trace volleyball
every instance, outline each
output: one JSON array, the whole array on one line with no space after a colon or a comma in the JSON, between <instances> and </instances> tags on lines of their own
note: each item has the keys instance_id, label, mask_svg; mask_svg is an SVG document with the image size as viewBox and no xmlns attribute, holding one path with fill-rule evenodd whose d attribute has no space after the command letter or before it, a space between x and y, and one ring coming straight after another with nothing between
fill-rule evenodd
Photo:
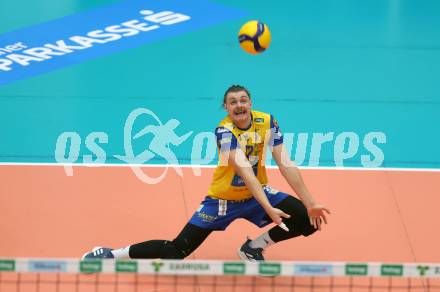
<instances>
[{"instance_id":1,"label":"volleyball","mask_svg":"<svg viewBox=\"0 0 440 292\"><path fill-rule=\"evenodd\" d=\"M260 21L253 20L244 24L240 29L238 37L241 48L248 53L253 54L258 54L263 52L269 47L271 40L271 34L267 25Z\"/></svg>"}]
</instances>

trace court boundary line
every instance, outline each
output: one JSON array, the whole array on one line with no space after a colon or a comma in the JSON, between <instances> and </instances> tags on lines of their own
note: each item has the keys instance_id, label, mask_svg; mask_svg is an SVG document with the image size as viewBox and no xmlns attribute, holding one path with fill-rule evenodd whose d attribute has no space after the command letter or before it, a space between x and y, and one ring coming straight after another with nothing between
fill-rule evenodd
<instances>
[{"instance_id":1,"label":"court boundary line","mask_svg":"<svg viewBox=\"0 0 440 292\"><path fill-rule=\"evenodd\" d=\"M175 167L186 168L216 168L218 165L209 165L173 164L127 164L105 163L62 163L18 162L0 162L0 166L46 166L69 167L88 167L92 168L105 167L125 167L132 168L130 167L151 168ZM407 168L385 167L377 167L373 168L369 167L342 167L320 166L316 167L306 166L298 166L299 169L310 170L325 170L348 171L379 171L412 172L440 172L440 168ZM267 165L266 169L278 169L278 166L274 165Z\"/></svg>"}]
</instances>

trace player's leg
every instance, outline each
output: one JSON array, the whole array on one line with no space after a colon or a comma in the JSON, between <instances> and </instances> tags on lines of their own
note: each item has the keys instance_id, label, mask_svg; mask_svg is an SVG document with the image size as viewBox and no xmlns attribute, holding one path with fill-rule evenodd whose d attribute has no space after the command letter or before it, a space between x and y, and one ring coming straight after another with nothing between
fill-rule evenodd
<instances>
[{"instance_id":1,"label":"player's leg","mask_svg":"<svg viewBox=\"0 0 440 292\"><path fill-rule=\"evenodd\" d=\"M247 260L265 260L262 254L264 249L277 242L302 235L307 236L313 234L316 230L310 223L306 208L300 200L287 194L274 190L269 187L265 187L264 189L267 196L272 205L277 208L292 216L288 219L283 219L283 221L290 230L287 232L278 226L274 227L253 240L247 240L241 247L238 253L241 258ZM257 206L253 212L253 216L245 219L247 219L260 227L262 227L269 224L271 220L267 216L264 211L260 206Z\"/></svg>"},{"instance_id":2,"label":"player's leg","mask_svg":"<svg viewBox=\"0 0 440 292\"><path fill-rule=\"evenodd\" d=\"M97 252L95 249L91 252L86 254L84 258L113 258L126 259L130 258L143 259L157 258L168 259L182 259L192 253L208 236L213 230L225 230L229 224L239 216L241 211L239 207L235 206L228 206L227 201L206 197L198 209L177 237L173 241L163 240L151 240L132 245L122 248L114 250L107 248L100 248Z\"/></svg>"},{"instance_id":3,"label":"player's leg","mask_svg":"<svg viewBox=\"0 0 440 292\"><path fill-rule=\"evenodd\" d=\"M128 255L132 258L151 258L174 259L182 259L190 255L208 236L213 230L225 230L230 223L240 216L243 211L240 204L231 204L224 200L206 197L198 209L193 215L189 222L177 237L173 241L155 240L141 243L131 246Z\"/></svg>"},{"instance_id":4,"label":"player's leg","mask_svg":"<svg viewBox=\"0 0 440 292\"><path fill-rule=\"evenodd\" d=\"M91 252L82 257L86 259L103 258L134 259L151 259L155 258L168 259L183 259L189 255L208 237L212 230L201 228L188 222L183 229L175 239L171 241L165 240L151 240L135 244L122 248L113 250L109 248L96 248Z\"/></svg>"},{"instance_id":5,"label":"player's leg","mask_svg":"<svg viewBox=\"0 0 440 292\"><path fill-rule=\"evenodd\" d=\"M249 245L253 248L260 248L264 249L274 243L278 242L299 236L309 236L318 230L311 225L307 210L302 202L298 199L292 196L289 196L275 206L277 208L292 216L286 220L284 217L283 222L285 223L289 230L288 232L277 226L274 227L269 230L250 242Z\"/></svg>"},{"instance_id":6,"label":"player's leg","mask_svg":"<svg viewBox=\"0 0 440 292\"><path fill-rule=\"evenodd\" d=\"M310 224L310 219L308 215L307 210L302 201L292 196L289 196L274 207L281 209L286 213L291 215L291 217L287 219L283 219L283 221L289 229L289 232L287 232L278 226L271 228L268 232L269 236L274 242L278 242L299 236L308 236L316 232L317 230L314 226Z\"/></svg>"},{"instance_id":7,"label":"player's leg","mask_svg":"<svg viewBox=\"0 0 440 292\"><path fill-rule=\"evenodd\" d=\"M129 250L128 254L130 258L139 259L149 259L153 258L170 259L182 259L190 255L194 250L198 248L203 241L208 237L212 230L201 228L188 222L183 229L173 241L161 240L151 240L132 245Z\"/></svg>"}]
</instances>

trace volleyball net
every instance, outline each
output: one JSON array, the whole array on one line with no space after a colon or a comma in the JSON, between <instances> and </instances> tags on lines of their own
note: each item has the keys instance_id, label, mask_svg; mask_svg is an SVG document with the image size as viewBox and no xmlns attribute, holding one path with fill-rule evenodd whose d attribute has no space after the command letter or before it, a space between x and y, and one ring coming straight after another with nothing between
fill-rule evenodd
<instances>
[{"instance_id":1,"label":"volleyball net","mask_svg":"<svg viewBox=\"0 0 440 292\"><path fill-rule=\"evenodd\" d=\"M440 263L379 263L323 262L284 262L270 261L260 262L193 260L176 261L168 260L101 260L55 259L19 259L0 259L0 292L18 291L23 292L35 291L50 292L67 291L65 292L133 291L277 291L418 291L440 291Z\"/></svg>"}]
</instances>

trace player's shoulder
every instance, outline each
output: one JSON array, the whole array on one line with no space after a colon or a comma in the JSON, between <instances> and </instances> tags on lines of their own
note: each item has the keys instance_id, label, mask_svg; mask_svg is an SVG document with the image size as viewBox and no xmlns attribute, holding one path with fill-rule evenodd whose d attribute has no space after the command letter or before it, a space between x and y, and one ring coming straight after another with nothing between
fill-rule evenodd
<instances>
[{"instance_id":1,"label":"player's shoulder","mask_svg":"<svg viewBox=\"0 0 440 292\"><path fill-rule=\"evenodd\" d=\"M253 121L256 122L265 122L270 120L271 115L270 113L259 111L253 110L251 111L252 113Z\"/></svg>"},{"instance_id":2,"label":"player's shoulder","mask_svg":"<svg viewBox=\"0 0 440 292\"><path fill-rule=\"evenodd\" d=\"M224 119L219 122L216 128L216 133L219 133L232 132L234 126L229 116L226 116Z\"/></svg>"},{"instance_id":3,"label":"player's shoulder","mask_svg":"<svg viewBox=\"0 0 440 292\"><path fill-rule=\"evenodd\" d=\"M271 123L272 115L269 113L264 112L260 111L252 110L252 113L253 123L258 124L269 124Z\"/></svg>"}]
</instances>

